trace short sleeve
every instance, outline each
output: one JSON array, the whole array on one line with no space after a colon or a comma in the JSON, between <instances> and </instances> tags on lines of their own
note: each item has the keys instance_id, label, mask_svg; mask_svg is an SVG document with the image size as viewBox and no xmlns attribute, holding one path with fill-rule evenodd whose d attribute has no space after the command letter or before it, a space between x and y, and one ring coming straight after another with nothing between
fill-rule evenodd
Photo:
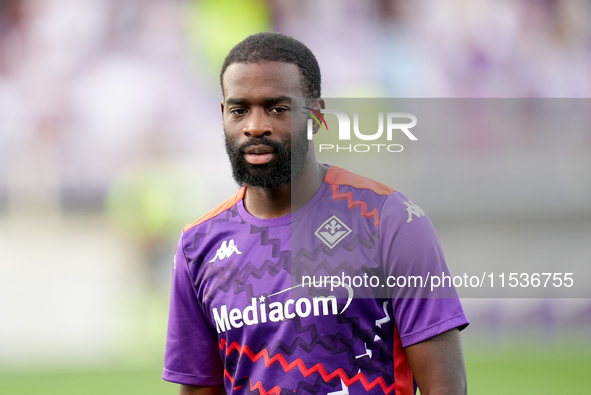
<instances>
[{"instance_id":1,"label":"short sleeve","mask_svg":"<svg viewBox=\"0 0 591 395\"><path fill-rule=\"evenodd\" d=\"M216 337L210 328L210 324L197 297L185 255L182 247L182 236L176 252L173 272L164 368L163 379L169 381L182 384L201 386L212 386L222 384L224 370L220 355Z\"/></svg>"},{"instance_id":2,"label":"short sleeve","mask_svg":"<svg viewBox=\"0 0 591 395\"><path fill-rule=\"evenodd\" d=\"M388 295L392 308L393 317L398 328L403 347L420 342L454 328L462 329L469 324L451 279L443 286L432 288L431 280L433 276L442 277L450 275L447 267L437 234L431 222L422 209L399 192L393 192L384 203L380 217L380 238L381 258L385 266L384 271L388 279Z\"/></svg>"}]
</instances>

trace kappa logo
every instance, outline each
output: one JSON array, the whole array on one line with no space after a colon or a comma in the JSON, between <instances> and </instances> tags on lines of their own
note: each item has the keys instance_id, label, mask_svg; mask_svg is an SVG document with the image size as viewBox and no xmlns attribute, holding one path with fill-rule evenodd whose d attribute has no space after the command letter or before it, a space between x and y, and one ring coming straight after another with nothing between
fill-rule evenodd
<instances>
[{"instance_id":1,"label":"kappa logo","mask_svg":"<svg viewBox=\"0 0 591 395\"><path fill-rule=\"evenodd\" d=\"M314 234L326 245L331 249L332 249L341 241L348 235L353 231L341 220L335 215L334 215L328 219L316 230Z\"/></svg>"},{"instance_id":2,"label":"kappa logo","mask_svg":"<svg viewBox=\"0 0 591 395\"><path fill-rule=\"evenodd\" d=\"M238 254L238 255L242 254L238 249L234 242L234 239L230 239L229 241L224 240L220 247L217 251L215 256L208 262L212 263L216 261L216 259L220 259L220 260L228 258L234 253Z\"/></svg>"},{"instance_id":3,"label":"kappa logo","mask_svg":"<svg viewBox=\"0 0 591 395\"><path fill-rule=\"evenodd\" d=\"M406 222L408 223L412 221L413 219L413 215L417 217L418 218L426 215L425 214L425 213L420 207L413 203L409 200L402 203L407 207L408 217Z\"/></svg>"}]
</instances>

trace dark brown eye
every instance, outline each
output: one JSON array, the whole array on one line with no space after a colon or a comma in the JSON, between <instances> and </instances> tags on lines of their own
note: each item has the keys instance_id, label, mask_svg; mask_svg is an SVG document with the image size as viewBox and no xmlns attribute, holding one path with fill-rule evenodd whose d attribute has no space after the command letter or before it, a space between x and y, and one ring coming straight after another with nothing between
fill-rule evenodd
<instances>
[{"instance_id":1,"label":"dark brown eye","mask_svg":"<svg viewBox=\"0 0 591 395\"><path fill-rule=\"evenodd\" d=\"M288 111L288 109L286 108L278 107L274 107L270 109L271 112L277 114L282 114Z\"/></svg>"},{"instance_id":2,"label":"dark brown eye","mask_svg":"<svg viewBox=\"0 0 591 395\"><path fill-rule=\"evenodd\" d=\"M232 109L231 108L230 113L236 116L240 116L245 114L247 110L239 108L237 109Z\"/></svg>"}]
</instances>

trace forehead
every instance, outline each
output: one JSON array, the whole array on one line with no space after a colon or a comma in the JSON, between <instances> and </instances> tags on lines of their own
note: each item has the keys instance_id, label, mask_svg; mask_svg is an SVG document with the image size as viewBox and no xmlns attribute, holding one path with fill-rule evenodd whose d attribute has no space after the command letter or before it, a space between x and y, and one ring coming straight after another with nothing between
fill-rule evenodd
<instances>
[{"instance_id":1,"label":"forehead","mask_svg":"<svg viewBox=\"0 0 591 395\"><path fill-rule=\"evenodd\" d=\"M266 97L271 97L286 96L290 97L303 96L302 75L297 65L291 63L279 62L264 62L260 63L234 63L227 67L222 77L224 95L224 99L233 98Z\"/></svg>"}]
</instances>

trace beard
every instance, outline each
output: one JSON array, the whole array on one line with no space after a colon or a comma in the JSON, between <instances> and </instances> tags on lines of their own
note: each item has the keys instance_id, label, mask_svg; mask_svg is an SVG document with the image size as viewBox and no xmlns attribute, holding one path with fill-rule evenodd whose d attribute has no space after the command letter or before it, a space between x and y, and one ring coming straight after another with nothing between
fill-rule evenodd
<instances>
[{"instance_id":1,"label":"beard","mask_svg":"<svg viewBox=\"0 0 591 395\"><path fill-rule=\"evenodd\" d=\"M264 137L251 138L239 147L234 139L230 138L225 133L225 147L231 164L233 176L236 182L241 186L245 185L267 189L275 189L288 184L301 173L307 161L309 146L309 142L307 137L305 130L300 133L293 134L294 138L293 141L289 138L276 142ZM275 157L268 163L257 165L253 165L247 162L244 157L244 149L253 145L267 145L274 149Z\"/></svg>"}]
</instances>

